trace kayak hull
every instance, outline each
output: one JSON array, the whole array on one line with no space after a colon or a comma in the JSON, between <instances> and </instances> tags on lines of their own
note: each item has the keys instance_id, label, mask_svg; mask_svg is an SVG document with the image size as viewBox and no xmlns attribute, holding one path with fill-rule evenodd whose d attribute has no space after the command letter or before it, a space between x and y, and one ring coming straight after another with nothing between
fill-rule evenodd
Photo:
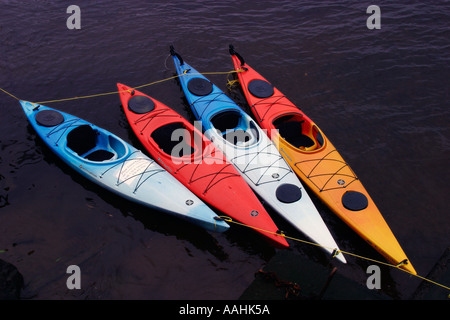
<instances>
[{"instance_id":1,"label":"kayak hull","mask_svg":"<svg viewBox=\"0 0 450 320\"><path fill-rule=\"evenodd\" d=\"M236 53L230 51L231 55L241 88L254 115L261 127L267 130L280 152L302 181L341 219L390 262L413 274L416 272L379 210L359 179L334 146L318 126L290 101L275 87L251 67Z\"/></svg>"},{"instance_id":2,"label":"kayak hull","mask_svg":"<svg viewBox=\"0 0 450 320\"><path fill-rule=\"evenodd\" d=\"M125 114L133 131L144 147L156 161L203 201L229 217L257 230L268 230L272 233L260 231L262 235L268 238L282 248L289 246L284 238L276 234L278 229L256 196L231 163L228 162L222 152L202 134L201 129L197 128L175 111L159 101L139 91L122 84L118 84L118 89ZM140 102L141 108L136 109L136 102Z\"/></svg>"},{"instance_id":3,"label":"kayak hull","mask_svg":"<svg viewBox=\"0 0 450 320\"><path fill-rule=\"evenodd\" d=\"M147 207L171 214L211 231L222 232L228 229L229 225L222 221L217 221L217 215L197 197L176 180L165 170L154 161L115 135L84 120L74 116L42 105L37 105L30 102L20 101L23 109L31 125L49 148L71 168L92 182L126 199Z\"/></svg>"},{"instance_id":4,"label":"kayak hull","mask_svg":"<svg viewBox=\"0 0 450 320\"><path fill-rule=\"evenodd\" d=\"M197 120L201 121L205 134L221 150L263 202L272 208L283 218L311 240L319 245L328 253L339 252L339 248L312 201L295 174L265 132L255 123L253 119L215 85L185 62L180 60L178 55L173 56L177 73L185 96ZM346 262L342 253L336 256L342 263ZM194 82L200 89L193 87Z\"/></svg>"}]
</instances>

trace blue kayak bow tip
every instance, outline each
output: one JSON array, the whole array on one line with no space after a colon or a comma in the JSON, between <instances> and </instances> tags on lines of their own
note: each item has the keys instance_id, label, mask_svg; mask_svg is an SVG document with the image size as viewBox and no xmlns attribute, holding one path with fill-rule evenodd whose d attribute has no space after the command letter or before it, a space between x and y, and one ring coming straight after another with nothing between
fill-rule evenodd
<instances>
[{"instance_id":1,"label":"blue kayak bow tip","mask_svg":"<svg viewBox=\"0 0 450 320\"><path fill-rule=\"evenodd\" d=\"M175 50L173 45L170 45L170 53L172 56L176 56L179 60L180 61L180 65L183 65L184 63L182 58Z\"/></svg>"}]
</instances>

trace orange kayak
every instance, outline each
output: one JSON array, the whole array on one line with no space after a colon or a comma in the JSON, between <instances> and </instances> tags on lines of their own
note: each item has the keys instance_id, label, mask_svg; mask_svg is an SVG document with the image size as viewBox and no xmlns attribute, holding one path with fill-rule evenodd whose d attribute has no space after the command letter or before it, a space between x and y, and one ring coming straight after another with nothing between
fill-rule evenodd
<instances>
[{"instance_id":1,"label":"orange kayak","mask_svg":"<svg viewBox=\"0 0 450 320\"><path fill-rule=\"evenodd\" d=\"M132 129L144 147L156 161L203 201L228 216L240 222L253 228L268 239L275 246L284 248L289 246L285 238L277 233L277 227L262 204L232 164L228 162L222 152L203 135L201 131L179 114L161 102L123 84L117 84L121 100L125 114Z\"/></svg>"},{"instance_id":2,"label":"orange kayak","mask_svg":"<svg viewBox=\"0 0 450 320\"><path fill-rule=\"evenodd\" d=\"M286 160L304 183L341 219L391 263L413 274L416 272L379 210L359 179L330 141L314 122L289 100L275 87L248 65L240 55L230 45L230 52L240 85L253 114L261 127L265 129Z\"/></svg>"}]
</instances>

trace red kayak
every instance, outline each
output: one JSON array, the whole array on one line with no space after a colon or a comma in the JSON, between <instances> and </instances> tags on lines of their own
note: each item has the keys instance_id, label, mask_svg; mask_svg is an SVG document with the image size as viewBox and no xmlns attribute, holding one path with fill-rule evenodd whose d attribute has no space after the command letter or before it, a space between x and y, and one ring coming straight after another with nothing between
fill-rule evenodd
<instances>
[{"instance_id":1,"label":"red kayak","mask_svg":"<svg viewBox=\"0 0 450 320\"><path fill-rule=\"evenodd\" d=\"M285 238L277 233L279 230L259 200L239 173L214 144L203 135L201 131L179 114L162 103L132 88L122 84L117 84L124 111L129 122L134 132L145 148L156 161L203 201L231 218L251 227L262 234L278 247L289 247Z\"/></svg>"}]
</instances>

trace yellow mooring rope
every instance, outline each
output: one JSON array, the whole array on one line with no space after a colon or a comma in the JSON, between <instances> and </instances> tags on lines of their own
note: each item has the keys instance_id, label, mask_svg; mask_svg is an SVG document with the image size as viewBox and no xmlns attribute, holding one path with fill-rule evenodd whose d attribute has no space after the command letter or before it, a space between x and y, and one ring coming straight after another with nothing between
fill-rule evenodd
<instances>
[{"instance_id":1,"label":"yellow mooring rope","mask_svg":"<svg viewBox=\"0 0 450 320\"><path fill-rule=\"evenodd\" d=\"M123 91L110 91L112 92L107 92L88 95L57 99L52 100L40 101L34 103L39 104L48 104L58 102L62 102L66 101L84 99L97 97L115 94L121 93ZM177 75L148 83L134 87L132 89L138 89L149 86L161 83L178 78L185 75L186 73L185 71L183 74ZM234 73L240 72L240 70L237 71L233 70L231 71L215 72L194 73L190 73L190 75L220 75L224 74L228 75ZM0 90L18 101L22 100L12 94L4 89L0 88Z\"/></svg>"},{"instance_id":2,"label":"yellow mooring rope","mask_svg":"<svg viewBox=\"0 0 450 320\"><path fill-rule=\"evenodd\" d=\"M333 258L340 253L384 265L395 268L416 277L450 291L450 287L441 284L421 276L413 274L399 267L405 262L402 262L397 265L393 265L385 262L379 261L359 255L353 253L347 252L333 248L327 248L328 249L333 250ZM227 222L232 223L263 232L279 235L291 240L307 244L325 248L327 247L318 244L285 235L283 232L279 233L261 229L240 223L235 221L231 218L226 216L220 216L220 218ZM47 104L51 103L82 99L97 97L121 93L122 91L112 91L108 92L95 94L76 97L58 99L45 101L35 102L37 104ZM133 89L138 89L175 79L185 75L186 72L180 75L177 75L160 80L155 81L134 87ZM229 75L233 73L241 72L241 70L222 72L206 72L200 74L206 75L219 75L224 74ZM0 88L1 91L19 101L22 100L4 89ZM227 83L229 85L233 85L237 80L230 81L227 76ZM200 75L199 73L191 73L193 74ZM450 298L450 293L448 297Z\"/></svg>"},{"instance_id":3,"label":"yellow mooring rope","mask_svg":"<svg viewBox=\"0 0 450 320\"><path fill-rule=\"evenodd\" d=\"M396 265L391 264L373 259L359 255L353 253L340 250L336 250L335 248L331 248L311 242L296 238L288 236L283 232L274 232L254 227L235 221L231 218L227 216L220 216L218 217L228 223L232 223L259 231L264 232L275 235L279 235L288 239L299 242L320 247L325 248L330 250L334 250L333 253L333 258L340 253L344 254L376 263L387 266L395 268L408 274L416 277L426 281L450 291L450 287L441 284L421 276L416 274L413 274L406 270L399 268L406 262L404 261ZM450 293L449 296L450 299Z\"/></svg>"},{"instance_id":4,"label":"yellow mooring rope","mask_svg":"<svg viewBox=\"0 0 450 320\"><path fill-rule=\"evenodd\" d=\"M22 100L18 98L12 94L5 90L1 88L0 89L2 91L13 98L19 101Z\"/></svg>"},{"instance_id":5,"label":"yellow mooring rope","mask_svg":"<svg viewBox=\"0 0 450 320\"><path fill-rule=\"evenodd\" d=\"M77 97L67 98L52 100L36 102L38 104L47 104L51 103L58 102L73 100L83 99L96 97L110 95L114 94L121 93L121 91L111 91L113 92L108 92ZM160 80L155 81L134 87L132 88L134 89L138 89L149 86L161 83L178 78L185 75L186 73L185 71L185 73L178 75L177 75ZM230 74L238 72L233 70L232 71L224 72L209 72L201 73L204 75L213 75ZM200 73L192 73L189 75L200 75Z\"/></svg>"}]
</instances>

